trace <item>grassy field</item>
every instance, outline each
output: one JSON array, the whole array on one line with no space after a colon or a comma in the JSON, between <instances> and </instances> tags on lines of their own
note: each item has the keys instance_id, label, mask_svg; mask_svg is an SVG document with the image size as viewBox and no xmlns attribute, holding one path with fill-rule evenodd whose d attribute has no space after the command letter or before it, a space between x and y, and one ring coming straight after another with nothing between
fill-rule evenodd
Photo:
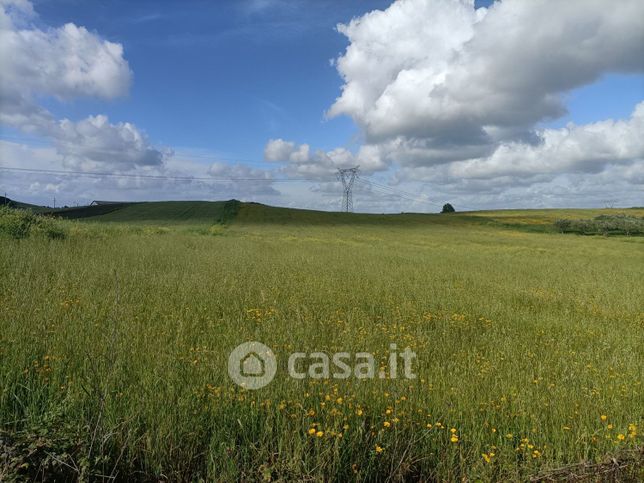
<instances>
[{"instance_id":1,"label":"grassy field","mask_svg":"<svg viewBox=\"0 0 644 483\"><path fill-rule=\"evenodd\" d=\"M619 478L642 478L641 431L644 415L644 237L559 235L551 226L558 217L582 218L617 211L643 216L644 210L597 210L479 212L449 215L358 215L316 212L224 202L215 204L173 203L127 205L105 214L68 215L83 221L60 221L68 236L52 240L39 236L0 239L0 479L66 479L168 481L216 480L221 481L373 481L390 480L455 481L527 480L570 464L588 463L566 470L566 475L588 472L599 482L609 458L628 465ZM415 379L289 379L285 363L290 352L371 352L386 369L390 343L416 351ZM227 360L232 348L245 341L260 341L272 348L279 361L274 382L256 391L243 390L228 379Z\"/></svg>"}]
</instances>

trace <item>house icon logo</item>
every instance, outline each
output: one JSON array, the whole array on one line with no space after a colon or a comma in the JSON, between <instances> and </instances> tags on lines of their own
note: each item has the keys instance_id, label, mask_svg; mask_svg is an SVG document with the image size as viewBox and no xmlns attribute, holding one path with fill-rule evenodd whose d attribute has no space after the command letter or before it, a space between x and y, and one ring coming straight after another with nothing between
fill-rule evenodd
<instances>
[{"instance_id":1,"label":"house icon logo","mask_svg":"<svg viewBox=\"0 0 644 483\"><path fill-rule=\"evenodd\" d=\"M276 358L271 349L262 343L253 341L241 344L234 349L229 356L228 365L228 371L229 375L234 382L240 386L247 389L259 389L270 383L274 377L277 369L277 363Z\"/></svg>"},{"instance_id":2,"label":"house icon logo","mask_svg":"<svg viewBox=\"0 0 644 483\"><path fill-rule=\"evenodd\" d=\"M240 362L240 372L243 377L263 377L265 374L265 363L263 359L258 354L254 352L249 352Z\"/></svg>"}]
</instances>

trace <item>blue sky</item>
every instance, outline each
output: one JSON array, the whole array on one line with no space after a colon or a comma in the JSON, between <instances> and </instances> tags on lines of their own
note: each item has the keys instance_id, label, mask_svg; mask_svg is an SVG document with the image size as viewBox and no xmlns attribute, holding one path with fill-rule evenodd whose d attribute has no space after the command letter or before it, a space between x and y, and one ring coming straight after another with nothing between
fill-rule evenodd
<instances>
[{"instance_id":1,"label":"blue sky","mask_svg":"<svg viewBox=\"0 0 644 483\"><path fill-rule=\"evenodd\" d=\"M46 32L70 22L83 27L100 40L120 44L131 73L130 86L123 96L95 96L81 92L76 96L60 96L35 91L25 94L33 103L47 110L53 118L77 121L99 114L108 116L110 124L131 123L159 150L167 149L207 167L210 163L241 164L270 171L286 166L290 159L265 162L268 140L285 140L296 148L302 143L325 152L344 147L356 156L365 144L387 149L375 132L367 114L339 108L339 114L327 119L325 115L342 93L342 86L352 83L368 92L370 87L348 67L343 80L339 66L330 62L342 56L348 46L363 47L374 39L365 34L342 35L335 26L391 5L389 1L340 1L324 0L293 2L274 0L236 1L113 1L33 0L34 15L28 27ZM644 99L644 75L630 63L627 67L607 67L556 92L568 112L531 118L520 130L561 129L569 123L584 125L608 119L628 119L637 104ZM428 194L412 181L424 176L425 187L448 175L435 166L447 166L444 161L402 161L407 153L399 152L367 169L367 175L423 197ZM500 185L490 185L487 193L478 180L460 181L443 199L457 195L469 205L494 206L493 195ZM56 146L56 139L11 123L2 123L0 138L34 147ZM299 195L283 193L280 201L267 196L266 201L294 205L301 204L303 188ZM496 144L476 153L476 159L491 155ZM437 10L429 11L424 29L431 29L432 16L441 14ZM590 204L592 200L580 198L579 202L567 199L561 203ZM478 198L462 191L475 184ZM150 193L128 191L127 197L140 197ZM476 7L490 7L491 1L476 1ZM428 145L428 134L413 139ZM477 37L473 37L468 48L476 51ZM332 187L307 187L321 193ZM556 177L575 175L558 169ZM409 133L401 131L395 134L410 139ZM459 163L470 159L454 154ZM462 171L456 164L450 176ZM321 200L314 206L329 209ZM423 171L408 172L420 164ZM426 50L431 51L434 45L428 41ZM517 192L512 199L523 199ZM460 8L455 0L453 10Z\"/></svg>"},{"instance_id":2,"label":"blue sky","mask_svg":"<svg viewBox=\"0 0 644 483\"><path fill-rule=\"evenodd\" d=\"M347 117L325 120L324 113L339 94L342 80L329 61L341 54L347 45L346 39L335 30L335 26L372 10L386 8L391 1L349 1L325 0L284 3L225 1L94 1L57 0L34 3L44 25L57 26L71 21L98 32L107 39L124 44L126 58L135 76L128 97L111 101L82 99L61 103L51 99L46 105L60 117L79 118L100 111L116 121L130 121L143 128L159 144L212 151L225 160L262 160L264 146L268 138L281 137L329 149L339 146L354 147L358 131ZM644 77L640 75L608 75L597 83L579 88L569 94L568 115L542 124L546 126L561 126L570 121L582 123L627 116L644 91ZM489 6L493 1L476 1L477 6Z\"/></svg>"},{"instance_id":3,"label":"blue sky","mask_svg":"<svg viewBox=\"0 0 644 483\"><path fill-rule=\"evenodd\" d=\"M48 25L59 25L70 21L101 33L103 37L123 44L126 58L135 76L128 97L108 102L90 99L61 103L52 101L47 104L59 117L80 118L95 112L103 112L114 120L130 121L141 127L158 143L174 146L211 150L227 158L233 157L261 161L266 140L273 137L288 137L328 149L350 142L357 129L347 118L325 121L324 113L340 93L341 80L329 61L339 55L346 46L346 40L335 31L335 25L376 8L386 8L388 1L339 1L289 2L289 6L267 2L209 1L162 2L132 1L99 2L91 1L67 1L35 3L43 22Z\"/></svg>"}]
</instances>

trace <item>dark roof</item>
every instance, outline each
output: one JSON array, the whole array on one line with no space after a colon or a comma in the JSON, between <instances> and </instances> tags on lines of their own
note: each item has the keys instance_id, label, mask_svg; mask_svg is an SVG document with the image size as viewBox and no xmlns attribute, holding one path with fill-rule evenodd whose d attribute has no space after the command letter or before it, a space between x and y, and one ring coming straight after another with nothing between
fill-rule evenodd
<instances>
[{"instance_id":1,"label":"dark roof","mask_svg":"<svg viewBox=\"0 0 644 483\"><path fill-rule=\"evenodd\" d=\"M106 205L119 204L123 204L127 202L117 201L107 201L95 200L90 203L90 207L92 205Z\"/></svg>"}]
</instances>

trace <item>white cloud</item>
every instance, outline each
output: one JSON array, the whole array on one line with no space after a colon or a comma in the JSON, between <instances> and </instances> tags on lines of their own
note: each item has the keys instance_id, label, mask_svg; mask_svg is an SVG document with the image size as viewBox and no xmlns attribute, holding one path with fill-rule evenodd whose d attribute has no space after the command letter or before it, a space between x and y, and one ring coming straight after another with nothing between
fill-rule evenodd
<instances>
[{"instance_id":1,"label":"white cloud","mask_svg":"<svg viewBox=\"0 0 644 483\"><path fill-rule=\"evenodd\" d=\"M19 25L35 15L30 3L25 1L20 2L1 0L0 5L0 55L2 70L2 88L4 95L21 95L27 97L34 95L46 95L66 99L81 96L92 96L111 98L121 96L127 93L131 79L131 73L127 62L123 57L123 48L120 44L107 41L81 27L69 22L61 27L42 30L30 25L22 29Z\"/></svg>"},{"instance_id":2,"label":"white cloud","mask_svg":"<svg viewBox=\"0 0 644 483\"><path fill-rule=\"evenodd\" d=\"M312 152L308 144L298 144L280 139L272 139L267 142L264 151L264 157L266 161L286 163L282 170L285 174L295 177L320 178L328 178L335 175L337 169L352 167L358 165L363 173L372 173L386 168L377 146L362 146L356 155L342 147L327 151L317 149Z\"/></svg>"},{"instance_id":3,"label":"white cloud","mask_svg":"<svg viewBox=\"0 0 644 483\"><path fill-rule=\"evenodd\" d=\"M384 11L372 12L337 28L351 41L346 53L337 59L337 67L345 82L342 94L330 108L329 115L349 114L363 129L369 142L387 140L399 137L423 140L437 147L454 144L485 147L502 139L514 138L542 119L556 117L565 112L560 94L595 80L605 72L644 72L644 3L639 0L622 0L611 9L601 0L534 0L506 0L496 3L489 9L474 10L473 0L400 0Z\"/></svg>"},{"instance_id":4,"label":"white cloud","mask_svg":"<svg viewBox=\"0 0 644 483\"><path fill-rule=\"evenodd\" d=\"M617 193L623 203L642 204L642 172L644 164L644 102L638 105L629 119L600 121L584 125L571 124L561 129L537 129L539 123L565 114L565 95L573 89L594 82L606 73L644 73L644 1L626 0L609 4L601 0L503 0L486 9L474 9L474 0L399 0L383 11L373 11L337 28L350 41L346 51L333 62L344 81L342 92L326 114L330 117L348 114L360 128L366 142L351 160L351 164L362 164L368 158L367 171L387 170L393 185L412 193L424 193L429 186L436 201L456 200L469 207L550 206L598 206L597 194ZM332 172L337 166L322 155L308 155L305 162L295 160L292 154L303 146L279 140L268 143L265 158L284 161L295 172Z\"/></svg>"},{"instance_id":5,"label":"white cloud","mask_svg":"<svg viewBox=\"0 0 644 483\"><path fill-rule=\"evenodd\" d=\"M91 171L105 167L115 169L128 169L141 166L150 166L161 165L164 158L172 152L164 153L151 146L146 136L133 125L129 123L110 124L106 116L99 115L89 117L78 122L72 122L65 119L55 124L54 130L50 133L55 141L58 151L63 157L65 166Z\"/></svg>"},{"instance_id":6,"label":"white cloud","mask_svg":"<svg viewBox=\"0 0 644 483\"><path fill-rule=\"evenodd\" d=\"M5 29L10 27L15 23L24 23L35 15L32 4L29 0L0 0L0 29Z\"/></svg>"},{"instance_id":7,"label":"white cloud","mask_svg":"<svg viewBox=\"0 0 644 483\"><path fill-rule=\"evenodd\" d=\"M235 197L239 199L249 200L266 199L275 199L279 198L280 194L274 187L271 182L273 178L272 172L264 169L254 168L241 164L230 164L219 161L210 165L207 173L215 179L231 179L228 182L216 184L217 189L224 191L229 194L225 197Z\"/></svg>"},{"instance_id":8,"label":"white cloud","mask_svg":"<svg viewBox=\"0 0 644 483\"><path fill-rule=\"evenodd\" d=\"M310 148L307 144L296 146L295 142L286 141L282 139L270 139L266 145L264 151L264 156L265 160L270 161L283 162L287 161L294 162L303 162L308 160Z\"/></svg>"},{"instance_id":9,"label":"white cloud","mask_svg":"<svg viewBox=\"0 0 644 483\"><path fill-rule=\"evenodd\" d=\"M630 119L617 121L609 120L578 126L573 124L561 129L545 129L538 133L539 143L531 144L517 142L501 143L490 157L455 162L450 165L448 171L451 176L465 178L490 178L500 176L526 176L538 174L577 173L593 173L603 171L608 165L627 164L644 160L644 101L636 106Z\"/></svg>"},{"instance_id":10,"label":"white cloud","mask_svg":"<svg viewBox=\"0 0 644 483\"><path fill-rule=\"evenodd\" d=\"M131 78L131 73L121 45L105 40L84 28L70 23L58 28L41 29L33 25L35 14L31 4L25 0L0 0L0 75L2 88L0 92L0 123L50 139L61 156L65 167L86 170L106 169L127 170L142 166L160 165L168 154L153 147L143 132L129 122L110 123L104 115L91 116L76 122L66 119L58 120L46 109L38 105L37 99L44 96L65 99L87 96L109 99L127 94Z\"/></svg>"},{"instance_id":11,"label":"white cloud","mask_svg":"<svg viewBox=\"0 0 644 483\"><path fill-rule=\"evenodd\" d=\"M393 100L386 97L401 79L412 82L414 77L419 74L431 79L430 83L424 83L422 87L428 89L439 82L455 53L473 34L473 25L478 15L467 2L455 1L416 1L402 0L393 4L385 11L373 11L344 25L338 25L338 31L346 36L351 42L344 55L336 60L337 69L345 81L342 94L328 112L330 116L348 114L366 128L378 104L385 108L384 104ZM417 97L411 101L417 103Z\"/></svg>"}]
</instances>

